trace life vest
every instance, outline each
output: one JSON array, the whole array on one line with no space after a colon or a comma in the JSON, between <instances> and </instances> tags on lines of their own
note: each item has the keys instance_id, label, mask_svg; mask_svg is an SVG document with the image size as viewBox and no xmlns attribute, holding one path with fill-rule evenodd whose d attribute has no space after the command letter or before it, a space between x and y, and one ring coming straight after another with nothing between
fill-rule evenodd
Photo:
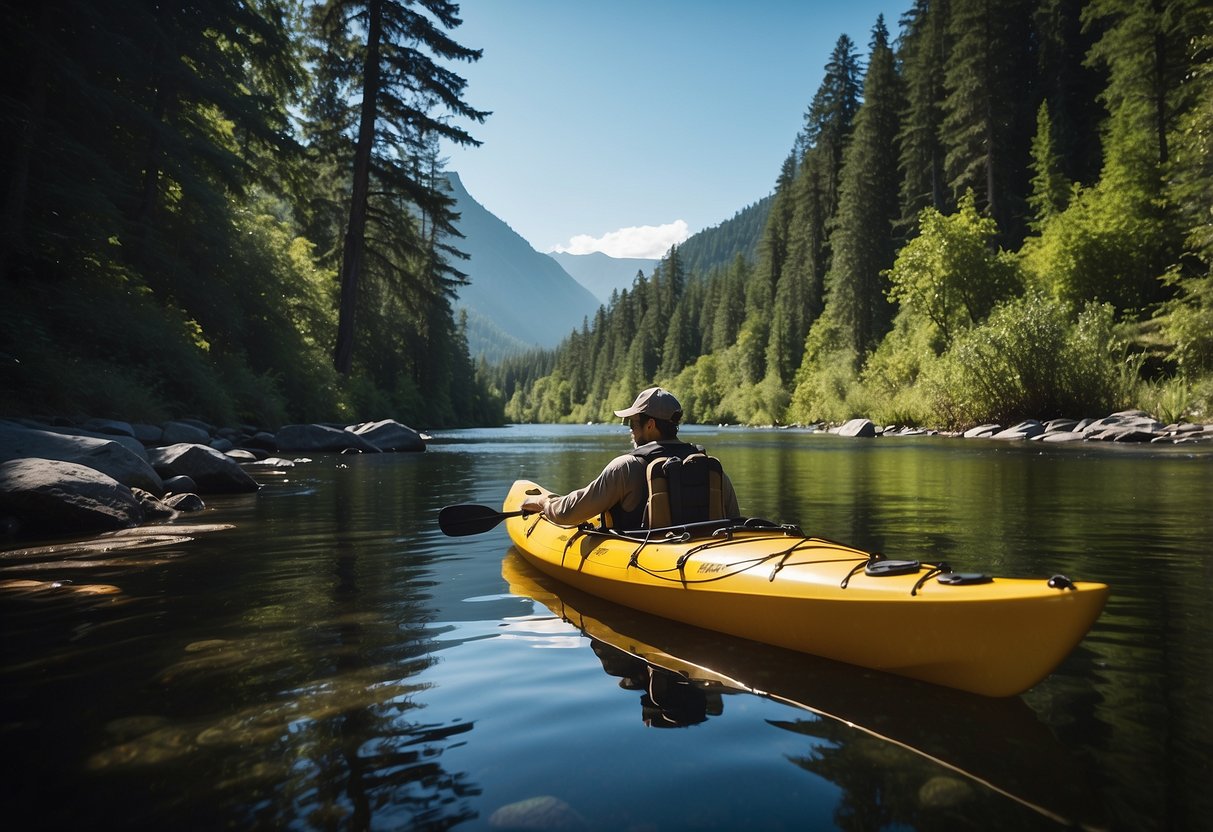
<instances>
[{"instance_id":1,"label":"life vest","mask_svg":"<svg viewBox=\"0 0 1213 832\"><path fill-rule=\"evenodd\" d=\"M724 518L723 469L719 460L706 454L704 448L686 443L668 443L652 442L634 450L632 454L646 463L646 498L634 510L626 511L618 504L610 510L610 525L618 529L658 528Z\"/></svg>"}]
</instances>

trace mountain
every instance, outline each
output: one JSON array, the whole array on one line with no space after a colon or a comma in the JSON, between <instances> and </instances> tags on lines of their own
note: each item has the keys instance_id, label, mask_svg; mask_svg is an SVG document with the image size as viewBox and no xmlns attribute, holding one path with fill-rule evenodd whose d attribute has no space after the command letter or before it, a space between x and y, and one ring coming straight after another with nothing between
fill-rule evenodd
<instances>
[{"instance_id":1,"label":"mountain","mask_svg":"<svg viewBox=\"0 0 1213 832\"><path fill-rule=\"evenodd\" d=\"M454 210L461 215L455 225L465 237L450 241L471 258L465 261L455 261L453 265L468 275L470 284L459 289L456 309L467 309L469 321L469 346L472 357L487 356L491 361L507 353L531 347L554 347L598 310L601 301L572 277L551 257L536 251L529 243L469 195L456 173L447 172L451 195L455 200Z\"/></svg>"},{"instance_id":2,"label":"mountain","mask_svg":"<svg viewBox=\"0 0 1213 832\"><path fill-rule=\"evenodd\" d=\"M640 258L615 258L598 251L582 255L560 252L554 252L549 255L566 270L571 276L595 295L601 303L607 303L615 290L631 288L638 271L649 275L660 261L656 259Z\"/></svg>"},{"instance_id":3,"label":"mountain","mask_svg":"<svg viewBox=\"0 0 1213 832\"><path fill-rule=\"evenodd\" d=\"M739 252L747 262L755 262L773 197L767 196L735 213L733 217L696 233L679 245L678 250L684 269L703 276L720 267L728 266ZM613 291L632 287L638 270L650 276L661 260L641 258L615 258L599 252L581 255L557 252L550 255L576 280L592 292L604 304L608 302Z\"/></svg>"}]
</instances>

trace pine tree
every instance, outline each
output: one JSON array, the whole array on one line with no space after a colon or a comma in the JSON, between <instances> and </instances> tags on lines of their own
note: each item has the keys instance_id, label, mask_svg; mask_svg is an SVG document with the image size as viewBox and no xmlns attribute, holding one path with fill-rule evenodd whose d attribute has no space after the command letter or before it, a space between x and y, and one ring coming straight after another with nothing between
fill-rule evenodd
<instances>
[{"instance_id":1,"label":"pine tree","mask_svg":"<svg viewBox=\"0 0 1213 832\"><path fill-rule=\"evenodd\" d=\"M948 31L949 0L917 0L903 18L898 54L906 93L906 106L898 139L902 180L900 188L901 210L900 225L910 237L916 231L918 214L926 206L942 212L950 205L944 170L945 151L941 139L942 106L945 96L944 80L946 57L950 50Z\"/></svg>"},{"instance_id":2,"label":"pine tree","mask_svg":"<svg viewBox=\"0 0 1213 832\"><path fill-rule=\"evenodd\" d=\"M852 122L859 107L862 71L853 41L844 33L839 38L826 66L823 80L806 114L803 138L806 145L817 150L821 157L824 192L827 196L826 215L832 216L835 208L844 147L850 134Z\"/></svg>"},{"instance_id":3,"label":"pine tree","mask_svg":"<svg viewBox=\"0 0 1213 832\"><path fill-rule=\"evenodd\" d=\"M1048 102L1041 102L1037 118L1037 129L1032 146L1032 191L1028 201L1033 214L1028 226L1037 232L1048 219L1066 208L1070 192L1070 184L1061 169L1061 159L1056 150L1053 125L1049 112Z\"/></svg>"},{"instance_id":4,"label":"pine tree","mask_svg":"<svg viewBox=\"0 0 1213 832\"><path fill-rule=\"evenodd\" d=\"M446 0L331 0L313 9L313 20L321 47L333 60L333 75L346 88L356 90L359 103L352 166L349 214L342 243L340 316L334 363L340 373L348 374L353 364L358 301L366 269L383 252L375 248L387 240L428 257L428 275L408 274L404 264L384 257L380 264L415 285L421 297L433 298L452 291L457 282L444 258L427 247L415 232L401 238L398 223L393 237L380 236L368 227L380 223L386 212L372 200L372 190L408 201L444 234L456 237L450 197L427 176L418 176L418 158L426 155L436 136L464 145L477 143L465 130L452 124L440 110L480 122L487 114L468 106L462 99L465 81L438 62L478 60L482 52L459 45L444 32L460 25L457 5ZM359 62L343 59L353 40Z\"/></svg>"},{"instance_id":5,"label":"pine tree","mask_svg":"<svg viewBox=\"0 0 1213 832\"><path fill-rule=\"evenodd\" d=\"M1072 181L1091 185L1098 177L1102 154L1100 138L1100 126L1104 113L1097 96L1104 83L1100 72L1086 64L1086 57L1095 38L1083 29L1080 16L1086 0L1039 0L1032 17L1036 52L1036 74L1039 92L1033 91L1033 100L1048 101L1054 146L1058 157L1060 173Z\"/></svg>"},{"instance_id":6,"label":"pine tree","mask_svg":"<svg viewBox=\"0 0 1213 832\"><path fill-rule=\"evenodd\" d=\"M856 116L854 130L844 155L838 212L832 225L830 242L833 258L827 281L828 301L834 319L842 326L857 357L874 348L891 323L892 308L885 297L886 281L882 273L894 263L893 227L899 215L899 182L896 145L903 99L886 28L881 15L874 27L864 89L864 101Z\"/></svg>"},{"instance_id":7,"label":"pine tree","mask_svg":"<svg viewBox=\"0 0 1213 832\"><path fill-rule=\"evenodd\" d=\"M826 65L824 77L810 105L795 147L805 148L802 157L790 156L781 171L766 228L760 258L746 293L746 321L739 340L745 373L752 382L768 377L785 384L799 366L806 332L823 307L823 286L830 255L827 244L827 225L837 206L839 176L843 153L859 103L861 67L850 37L841 35Z\"/></svg>"},{"instance_id":8,"label":"pine tree","mask_svg":"<svg viewBox=\"0 0 1213 832\"><path fill-rule=\"evenodd\" d=\"M1082 18L1086 31L1101 33L1089 52L1088 63L1107 70L1107 84L1100 97L1110 115L1106 141L1104 177L1121 176L1149 187L1157 186L1159 167L1169 162L1171 140L1178 116L1192 107L1192 84L1184 83L1189 69L1188 44L1205 33L1200 27L1207 19L1207 0L1149 0L1143 3L1126 0L1093 0L1083 10Z\"/></svg>"},{"instance_id":9,"label":"pine tree","mask_svg":"<svg viewBox=\"0 0 1213 832\"><path fill-rule=\"evenodd\" d=\"M947 62L945 81L948 92L942 128L947 153L945 161L949 186L954 196L973 189L980 207L992 215L1008 241L1015 242L1022 238L1023 205L1027 190L1026 163L1034 106L1027 95L1014 92L1031 88L1035 72L1031 53L1030 0L951 0L951 14L948 31L953 43Z\"/></svg>"}]
</instances>

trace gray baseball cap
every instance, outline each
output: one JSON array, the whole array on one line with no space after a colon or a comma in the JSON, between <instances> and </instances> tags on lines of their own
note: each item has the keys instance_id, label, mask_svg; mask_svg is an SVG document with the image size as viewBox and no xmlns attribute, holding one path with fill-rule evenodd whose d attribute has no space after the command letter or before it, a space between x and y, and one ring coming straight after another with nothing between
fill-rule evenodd
<instances>
[{"instance_id":1,"label":"gray baseball cap","mask_svg":"<svg viewBox=\"0 0 1213 832\"><path fill-rule=\"evenodd\" d=\"M672 421L681 416L682 410L680 403L671 393L660 387L652 387L641 392L630 407L626 409L613 411L616 416L623 418L641 414L647 415L657 419Z\"/></svg>"}]
</instances>

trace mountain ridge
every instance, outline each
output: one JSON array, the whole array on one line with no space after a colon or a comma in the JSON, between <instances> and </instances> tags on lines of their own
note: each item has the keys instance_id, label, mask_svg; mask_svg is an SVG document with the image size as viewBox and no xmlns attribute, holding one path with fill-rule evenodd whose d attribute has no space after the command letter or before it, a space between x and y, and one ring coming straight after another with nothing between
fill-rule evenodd
<instances>
[{"instance_id":1,"label":"mountain ridge","mask_svg":"<svg viewBox=\"0 0 1213 832\"><path fill-rule=\"evenodd\" d=\"M548 254L576 280L594 294L602 304L608 303L614 291L631 287L638 271L649 275L661 260L652 258L617 258L598 251L585 254L575 254L564 252L553 252Z\"/></svg>"},{"instance_id":2,"label":"mountain ridge","mask_svg":"<svg viewBox=\"0 0 1213 832\"><path fill-rule=\"evenodd\" d=\"M468 275L469 283L457 289L456 311L466 308L469 318L469 350L473 356L499 357L505 351L516 351L519 344L549 348L554 347L596 312L600 303L591 291L579 283L550 256L537 251L504 221L478 203L466 190L457 173L447 172L448 187L455 202L454 209L460 216L454 225L464 236L451 242L470 258L452 264Z\"/></svg>"}]
</instances>

